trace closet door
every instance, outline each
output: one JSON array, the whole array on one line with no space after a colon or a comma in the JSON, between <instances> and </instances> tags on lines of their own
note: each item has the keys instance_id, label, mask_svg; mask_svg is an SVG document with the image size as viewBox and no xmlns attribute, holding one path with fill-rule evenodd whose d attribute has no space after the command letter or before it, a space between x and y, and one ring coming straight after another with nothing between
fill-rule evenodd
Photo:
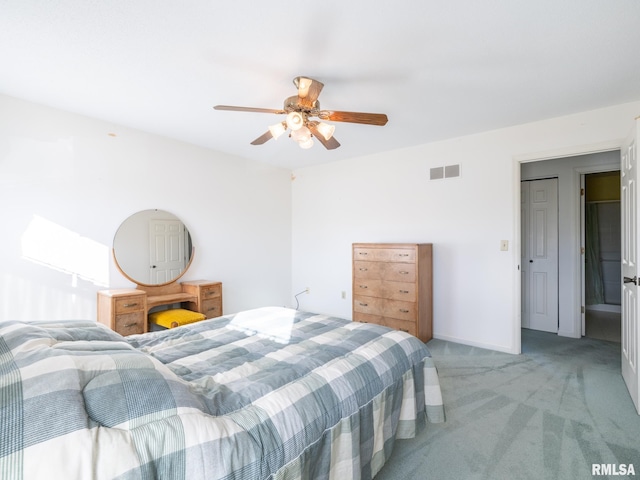
<instances>
[{"instance_id":1,"label":"closet door","mask_svg":"<svg viewBox=\"0 0 640 480\"><path fill-rule=\"evenodd\" d=\"M531 329L557 333L558 329L558 193L557 178L526 181L521 182L522 234L522 256L521 260L522 282L522 327Z\"/></svg>"}]
</instances>

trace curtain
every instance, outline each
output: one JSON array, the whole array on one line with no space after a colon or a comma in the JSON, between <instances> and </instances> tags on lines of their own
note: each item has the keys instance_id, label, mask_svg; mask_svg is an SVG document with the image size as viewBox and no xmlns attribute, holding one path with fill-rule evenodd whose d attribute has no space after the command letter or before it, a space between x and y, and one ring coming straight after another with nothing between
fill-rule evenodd
<instances>
[{"instance_id":1,"label":"curtain","mask_svg":"<svg viewBox=\"0 0 640 480\"><path fill-rule=\"evenodd\" d=\"M585 248L585 288L586 304L590 305L595 304L605 304L604 293L603 278L600 263L600 246L599 235L598 212L597 204L591 204L587 203L585 206L585 239L586 243Z\"/></svg>"}]
</instances>

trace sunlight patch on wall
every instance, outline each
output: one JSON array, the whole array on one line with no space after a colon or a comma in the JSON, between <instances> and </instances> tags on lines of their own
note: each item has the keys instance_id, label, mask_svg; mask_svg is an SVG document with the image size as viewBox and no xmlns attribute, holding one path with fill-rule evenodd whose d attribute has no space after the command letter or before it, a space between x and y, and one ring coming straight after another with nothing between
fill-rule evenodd
<instances>
[{"instance_id":1,"label":"sunlight patch on wall","mask_svg":"<svg viewBox=\"0 0 640 480\"><path fill-rule=\"evenodd\" d=\"M75 287L78 278L88 281L101 286L109 286L109 247L83 236L44 218L35 215L22 235L22 258L72 276L72 283Z\"/></svg>"}]
</instances>

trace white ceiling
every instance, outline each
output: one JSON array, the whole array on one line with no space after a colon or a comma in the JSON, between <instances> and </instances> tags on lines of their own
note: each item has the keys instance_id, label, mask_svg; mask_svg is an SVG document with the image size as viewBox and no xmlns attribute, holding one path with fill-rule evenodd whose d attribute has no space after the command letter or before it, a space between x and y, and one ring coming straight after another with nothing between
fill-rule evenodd
<instances>
[{"instance_id":1,"label":"white ceiling","mask_svg":"<svg viewBox=\"0 0 640 480\"><path fill-rule=\"evenodd\" d=\"M640 99L640 0L338 0L280 2L192 0L0 0L0 93L21 98L268 163L294 168L386 151ZM326 84L319 98L323 109L386 113L390 122L384 127L337 123L335 136L343 146L330 152L317 143L311 150L302 150L286 137L256 147L249 144L280 118L269 114L214 111L216 103L280 109L284 98L297 93L291 79L299 75L311 76Z\"/></svg>"}]
</instances>

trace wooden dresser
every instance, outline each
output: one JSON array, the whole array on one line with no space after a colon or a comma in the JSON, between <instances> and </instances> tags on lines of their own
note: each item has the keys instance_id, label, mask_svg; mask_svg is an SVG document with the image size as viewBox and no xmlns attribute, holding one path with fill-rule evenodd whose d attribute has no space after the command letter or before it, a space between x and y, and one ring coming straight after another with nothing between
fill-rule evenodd
<instances>
[{"instance_id":1,"label":"wooden dresser","mask_svg":"<svg viewBox=\"0 0 640 480\"><path fill-rule=\"evenodd\" d=\"M432 270L432 244L407 244L355 243L352 247L353 269L353 320L379 324L407 332L426 342L432 338L433 293Z\"/></svg>"},{"instance_id":2,"label":"wooden dresser","mask_svg":"<svg viewBox=\"0 0 640 480\"><path fill-rule=\"evenodd\" d=\"M208 318L214 318L222 315L222 283L203 280L194 280L160 286L139 286L135 289L116 289L99 291L97 302L97 320L122 335L144 333L148 331L148 316L149 310L156 306L178 304L183 308L203 313Z\"/></svg>"}]
</instances>

